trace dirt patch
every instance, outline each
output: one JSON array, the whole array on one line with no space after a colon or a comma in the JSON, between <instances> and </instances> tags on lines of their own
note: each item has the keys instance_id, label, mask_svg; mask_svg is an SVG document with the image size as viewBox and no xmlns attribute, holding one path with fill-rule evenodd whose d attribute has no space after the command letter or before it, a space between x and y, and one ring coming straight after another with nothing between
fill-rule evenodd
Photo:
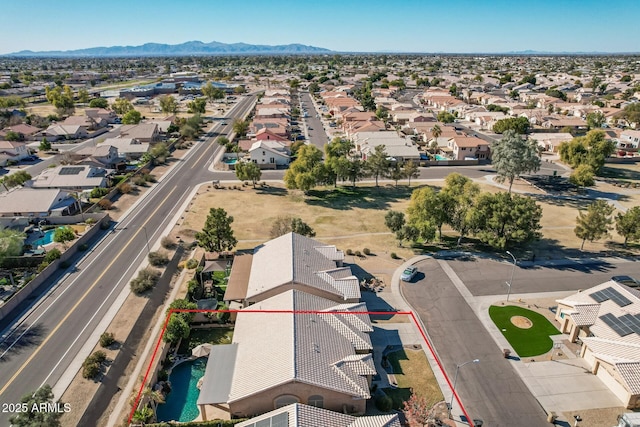
<instances>
[{"instance_id":1,"label":"dirt patch","mask_svg":"<svg viewBox=\"0 0 640 427\"><path fill-rule=\"evenodd\" d=\"M510 320L513 325L521 329L530 329L533 325L533 324L530 319L527 318L523 316L512 316Z\"/></svg>"}]
</instances>

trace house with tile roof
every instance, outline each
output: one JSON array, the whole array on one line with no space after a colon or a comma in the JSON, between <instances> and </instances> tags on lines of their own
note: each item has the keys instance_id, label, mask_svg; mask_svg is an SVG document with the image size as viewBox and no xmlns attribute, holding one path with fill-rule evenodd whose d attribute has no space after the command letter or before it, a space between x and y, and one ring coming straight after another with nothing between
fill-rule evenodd
<instances>
[{"instance_id":1,"label":"house with tile roof","mask_svg":"<svg viewBox=\"0 0 640 427\"><path fill-rule=\"evenodd\" d=\"M90 190L97 187L104 188L108 187L110 177L113 173L113 170L87 165L61 165L56 167L46 169L26 183L26 186L34 188L53 188L64 189L74 191Z\"/></svg>"},{"instance_id":2,"label":"house with tile roof","mask_svg":"<svg viewBox=\"0 0 640 427\"><path fill-rule=\"evenodd\" d=\"M339 303L292 288L241 310L237 315L232 344L212 346L197 404L204 415L214 412L217 417L240 418L258 415L292 404L301 403L353 415L364 415L372 377L376 372L371 353L373 349L369 335L373 331L365 303Z\"/></svg>"},{"instance_id":3,"label":"house with tile roof","mask_svg":"<svg viewBox=\"0 0 640 427\"><path fill-rule=\"evenodd\" d=\"M223 299L229 303L236 302L235 307L250 305L292 289L296 289L337 302L358 302L361 296L359 282L348 266L343 266L344 253L335 247L295 233L288 233L254 248L251 258L250 270L247 275L246 266L242 269L234 263L230 274L229 283ZM240 281L238 277L245 277Z\"/></svg>"},{"instance_id":4,"label":"house with tile roof","mask_svg":"<svg viewBox=\"0 0 640 427\"><path fill-rule=\"evenodd\" d=\"M69 191L57 189L37 189L25 187L19 187L0 193L0 218L18 218L22 217L35 218L45 218L51 216L56 216L69 215L75 212L77 201L71 195Z\"/></svg>"},{"instance_id":5,"label":"house with tile roof","mask_svg":"<svg viewBox=\"0 0 640 427\"><path fill-rule=\"evenodd\" d=\"M640 291L614 281L609 281L559 300L555 318L559 322L561 332L568 334L571 342L582 341L580 356L584 358L594 375L598 376L603 382L621 401L622 405L630 409L640 409Z\"/></svg>"},{"instance_id":6,"label":"house with tile roof","mask_svg":"<svg viewBox=\"0 0 640 427\"><path fill-rule=\"evenodd\" d=\"M290 159L288 145L276 140L269 140L265 139L253 142L252 147L248 150L250 161L254 162L264 169L269 168L275 169L279 166L288 166Z\"/></svg>"},{"instance_id":7,"label":"house with tile roof","mask_svg":"<svg viewBox=\"0 0 640 427\"><path fill-rule=\"evenodd\" d=\"M356 417L349 415L332 411L317 407L299 403L295 403L275 410L243 422L236 424L236 427L276 426L299 427L400 427L401 425L398 414L389 414L372 416Z\"/></svg>"}]
</instances>

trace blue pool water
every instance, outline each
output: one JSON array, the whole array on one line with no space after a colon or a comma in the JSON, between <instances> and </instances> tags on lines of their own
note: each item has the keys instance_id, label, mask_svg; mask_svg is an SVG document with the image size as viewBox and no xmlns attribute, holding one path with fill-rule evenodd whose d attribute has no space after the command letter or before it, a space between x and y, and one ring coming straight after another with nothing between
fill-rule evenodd
<instances>
[{"instance_id":1,"label":"blue pool water","mask_svg":"<svg viewBox=\"0 0 640 427\"><path fill-rule=\"evenodd\" d=\"M174 367L169 377L172 389L170 393L166 396L166 403L157 406L157 417L158 421L172 421L187 422L192 421L200 414L196 404L199 394L197 387L198 381L204 374L206 368L207 358L200 358L193 361L186 361Z\"/></svg>"},{"instance_id":2,"label":"blue pool water","mask_svg":"<svg viewBox=\"0 0 640 427\"><path fill-rule=\"evenodd\" d=\"M443 161L450 160L446 157L442 156L438 154L435 155L436 160L441 161Z\"/></svg>"},{"instance_id":3,"label":"blue pool water","mask_svg":"<svg viewBox=\"0 0 640 427\"><path fill-rule=\"evenodd\" d=\"M233 159L224 159L224 163L227 164L233 164L237 163L237 159L235 158L231 158Z\"/></svg>"},{"instance_id":4,"label":"blue pool water","mask_svg":"<svg viewBox=\"0 0 640 427\"><path fill-rule=\"evenodd\" d=\"M53 238L55 231L55 229L51 229L44 232L44 236L32 242L32 245L34 248L38 246L43 246L49 244L53 242Z\"/></svg>"}]
</instances>

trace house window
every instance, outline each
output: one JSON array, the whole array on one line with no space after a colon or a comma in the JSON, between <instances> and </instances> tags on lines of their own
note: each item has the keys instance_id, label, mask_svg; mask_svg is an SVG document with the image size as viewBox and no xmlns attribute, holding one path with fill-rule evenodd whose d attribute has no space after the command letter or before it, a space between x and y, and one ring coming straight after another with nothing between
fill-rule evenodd
<instances>
[{"instance_id":1,"label":"house window","mask_svg":"<svg viewBox=\"0 0 640 427\"><path fill-rule=\"evenodd\" d=\"M275 158L271 157L270 160L270 162L271 164L275 163Z\"/></svg>"},{"instance_id":2,"label":"house window","mask_svg":"<svg viewBox=\"0 0 640 427\"><path fill-rule=\"evenodd\" d=\"M301 402L300 401L300 399L293 395L281 395L274 400L274 409L276 409L292 404Z\"/></svg>"},{"instance_id":3,"label":"house window","mask_svg":"<svg viewBox=\"0 0 640 427\"><path fill-rule=\"evenodd\" d=\"M262 154L264 156L266 154L264 150L263 149Z\"/></svg>"},{"instance_id":4,"label":"house window","mask_svg":"<svg viewBox=\"0 0 640 427\"><path fill-rule=\"evenodd\" d=\"M319 408L323 408L323 396L319 395L311 395L308 400L308 404L309 406L313 406Z\"/></svg>"}]
</instances>

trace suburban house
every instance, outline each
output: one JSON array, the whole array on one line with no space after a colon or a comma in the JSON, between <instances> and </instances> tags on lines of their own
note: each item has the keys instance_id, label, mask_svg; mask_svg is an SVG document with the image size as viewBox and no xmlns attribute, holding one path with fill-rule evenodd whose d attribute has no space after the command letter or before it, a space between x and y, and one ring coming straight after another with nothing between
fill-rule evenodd
<instances>
[{"instance_id":1,"label":"suburban house","mask_svg":"<svg viewBox=\"0 0 640 427\"><path fill-rule=\"evenodd\" d=\"M107 138L101 145L112 146L116 148L120 158L129 161L138 159L150 150L150 143L143 143L136 139L130 138L123 138L119 137L117 138Z\"/></svg>"},{"instance_id":2,"label":"suburban house","mask_svg":"<svg viewBox=\"0 0 640 427\"><path fill-rule=\"evenodd\" d=\"M629 409L640 409L640 291L613 281L609 281L559 300L555 318L560 324L561 332L568 334L571 342L582 341L580 356L584 358L594 375L598 376L609 389L622 401L622 405Z\"/></svg>"},{"instance_id":3,"label":"suburban house","mask_svg":"<svg viewBox=\"0 0 640 427\"><path fill-rule=\"evenodd\" d=\"M85 115L95 120L101 119L105 121L109 124L115 123L118 117L116 113L110 110L102 108L86 108L85 111Z\"/></svg>"},{"instance_id":4,"label":"suburban house","mask_svg":"<svg viewBox=\"0 0 640 427\"><path fill-rule=\"evenodd\" d=\"M397 132L393 131L383 131L381 132L359 132L354 135L354 141L355 149L362 154L363 160L367 159L368 155L374 151L376 146L383 145L389 158L394 159L401 162L409 160L420 160L420 154L416 145L409 139L399 136Z\"/></svg>"},{"instance_id":5,"label":"suburban house","mask_svg":"<svg viewBox=\"0 0 640 427\"><path fill-rule=\"evenodd\" d=\"M278 133L273 132L268 128L264 127L266 128L262 128L256 132L255 140L261 141L262 140L269 140L274 141L281 142L286 145L290 144L289 143L289 139L285 137L277 134Z\"/></svg>"},{"instance_id":6,"label":"suburban house","mask_svg":"<svg viewBox=\"0 0 640 427\"><path fill-rule=\"evenodd\" d=\"M529 139L537 141L538 145L546 151L551 152L557 152L559 145L564 142L568 142L572 140L574 136L569 133L533 133L528 135Z\"/></svg>"},{"instance_id":7,"label":"suburban house","mask_svg":"<svg viewBox=\"0 0 640 427\"><path fill-rule=\"evenodd\" d=\"M286 144L283 143L276 140L266 140L259 140L254 142L248 151L250 160L258 165L262 168L275 168L278 166L284 166L288 165L290 160L289 151Z\"/></svg>"},{"instance_id":8,"label":"suburban house","mask_svg":"<svg viewBox=\"0 0 640 427\"><path fill-rule=\"evenodd\" d=\"M365 413L372 377L376 372L371 353L373 349L369 335L373 330L365 303L339 303L295 289L289 289L237 312L232 344L212 346L197 403L204 417L239 418L259 415L292 404L301 403L347 414L360 415Z\"/></svg>"},{"instance_id":9,"label":"suburban house","mask_svg":"<svg viewBox=\"0 0 640 427\"><path fill-rule=\"evenodd\" d=\"M142 123L135 125L124 125L120 127L120 132L119 136L122 138L127 138L134 139L142 143L152 143L158 141L160 136L159 129L157 123Z\"/></svg>"},{"instance_id":10,"label":"suburban house","mask_svg":"<svg viewBox=\"0 0 640 427\"><path fill-rule=\"evenodd\" d=\"M26 157L30 154L28 149L26 143L22 142L12 141L0 141L0 154L4 154L8 160L14 161L18 162Z\"/></svg>"},{"instance_id":11,"label":"suburban house","mask_svg":"<svg viewBox=\"0 0 640 427\"><path fill-rule=\"evenodd\" d=\"M77 139L81 139L88 138L88 131L85 126L75 125L56 124L52 124L44 131L44 135L47 139L49 141L53 142L61 140Z\"/></svg>"},{"instance_id":12,"label":"suburban house","mask_svg":"<svg viewBox=\"0 0 640 427\"><path fill-rule=\"evenodd\" d=\"M109 177L113 171L108 169L86 165L63 165L53 168L46 169L36 176L27 182L27 186L34 188L56 188L74 191L90 190L97 187L107 188L109 183Z\"/></svg>"},{"instance_id":13,"label":"suburban house","mask_svg":"<svg viewBox=\"0 0 640 427\"><path fill-rule=\"evenodd\" d=\"M295 233L288 233L254 248L253 253L242 256L243 261L236 260L233 265L224 299L233 309L253 304L291 289L296 289L338 302L358 302L361 296L359 283L349 267L343 267L344 253L332 245L328 245Z\"/></svg>"},{"instance_id":14,"label":"suburban house","mask_svg":"<svg viewBox=\"0 0 640 427\"><path fill-rule=\"evenodd\" d=\"M469 159L490 160L490 143L478 137L471 137L458 135L448 139L448 146L451 150L453 155L453 160L465 160Z\"/></svg>"},{"instance_id":15,"label":"suburban house","mask_svg":"<svg viewBox=\"0 0 640 427\"><path fill-rule=\"evenodd\" d=\"M617 148L627 151L637 151L640 147L640 131L636 130L624 130L620 135L618 143Z\"/></svg>"},{"instance_id":16,"label":"suburban house","mask_svg":"<svg viewBox=\"0 0 640 427\"><path fill-rule=\"evenodd\" d=\"M6 135L10 132L14 132L18 134L22 139L31 141L39 139L40 128L23 123L22 123L1 129L0 132L0 138L6 138Z\"/></svg>"},{"instance_id":17,"label":"suburban house","mask_svg":"<svg viewBox=\"0 0 640 427\"><path fill-rule=\"evenodd\" d=\"M104 144L105 143L95 146L87 146L77 151L71 152L71 157L77 163L81 163L92 162L97 164L102 167L108 168L112 168L122 160L119 157L118 149L112 145Z\"/></svg>"},{"instance_id":18,"label":"suburban house","mask_svg":"<svg viewBox=\"0 0 640 427\"><path fill-rule=\"evenodd\" d=\"M0 217L5 218L17 218L21 217L34 218L45 218L51 216L59 216L72 214L75 210L74 206L78 203L71 195L69 191L57 189L39 189L24 187L18 187L5 192L0 192Z\"/></svg>"},{"instance_id":19,"label":"suburban house","mask_svg":"<svg viewBox=\"0 0 640 427\"><path fill-rule=\"evenodd\" d=\"M262 108L255 111L255 118L260 119L288 119L290 115L288 109L282 108Z\"/></svg>"},{"instance_id":20,"label":"suburban house","mask_svg":"<svg viewBox=\"0 0 640 427\"><path fill-rule=\"evenodd\" d=\"M62 123L62 125L73 125L81 126L85 128L89 131L94 131L100 128L104 128L108 124L106 120L98 116L94 117L86 116L68 116Z\"/></svg>"},{"instance_id":21,"label":"suburban house","mask_svg":"<svg viewBox=\"0 0 640 427\"><path fill-rule=\"evenodd\" d=\"M291 427L401 427L401 423L397 414L357 417L332 411L314 406L307 405L299 403L295 403L269 412L246 421L236 424L236 427L248 427L265 426L278 427L282 426Z\"/></svg>"}]
</instances>

